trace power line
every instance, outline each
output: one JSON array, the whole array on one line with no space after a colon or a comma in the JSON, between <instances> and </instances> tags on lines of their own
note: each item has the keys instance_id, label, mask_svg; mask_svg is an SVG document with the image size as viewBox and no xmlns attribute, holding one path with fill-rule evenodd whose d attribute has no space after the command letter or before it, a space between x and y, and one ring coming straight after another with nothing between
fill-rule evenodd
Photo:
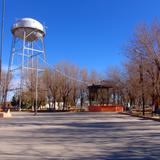
<instances>
[{"instance_id":1,"label":"power line","mask_svg":"<svg viewBox=\"0 0 160 160\"><path fill-rule=\"evenodd\" d=\"M48 63L42 59L40 60L43 60L46 65L47 63L47 66L49 66L54 69L57 73L59 73L63 76L71 80L75 81L86 84L87 85L90 83L73 77L66 74L60 70L58 69L54 66Z\"/></svg>"}]
</instances>

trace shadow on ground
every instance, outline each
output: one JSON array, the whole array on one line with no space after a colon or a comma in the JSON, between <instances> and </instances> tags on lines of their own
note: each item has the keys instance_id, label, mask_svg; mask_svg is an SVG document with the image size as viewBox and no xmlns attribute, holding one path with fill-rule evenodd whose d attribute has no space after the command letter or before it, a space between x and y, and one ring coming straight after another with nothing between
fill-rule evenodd
<instances>
[{"instance_id":1,"label":"shadow on ground","mask_svg":"<svg viewBox=\"0 0 160 160\"><path fill-rule=\"evenodd\" d=\"M55 113L51 114L47 113L40 114L39 116L35 117L30 114L17 114L11 119L1 120L0 127L0 133L1 143L0 153L2 159L50 159L75 159L77 160L92 159L123 160L133 159L135 160L146 159L150 160L159 159L160 155L160 143L159 139L160 131L160 123L149 120L143 120L138 118L130 117L126 115L121 115L113 113Z\"/></svg>"}]
</instances>

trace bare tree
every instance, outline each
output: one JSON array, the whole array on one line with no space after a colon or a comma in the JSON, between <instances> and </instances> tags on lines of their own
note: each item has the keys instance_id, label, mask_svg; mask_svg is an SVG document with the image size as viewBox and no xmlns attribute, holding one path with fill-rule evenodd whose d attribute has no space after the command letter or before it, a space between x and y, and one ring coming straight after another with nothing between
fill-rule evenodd
<instances>
[{"instance_id":1,"label":"bare tree","mask_svg":"<svg viewBox=\"0 0 160 160\"><path fill-rule=\"evenodd\" d=\"M62 77L56 72L57 71L53 68L49 69L45 69L47 70L44 72L44 82L46 86L47 91L47 95L49 102L49 107L52 103L54 108L55 110L56 101L58 101L59 97L58 99L59 95L59 89L60 83L59 79Z\"/></svg>"},{"instance_id":2,"label":"bare tree","mask_svg":"<svg viewBox=\"0 0 160 160\"><path fill-rule=\"evenodd\" d=\"M79 94L80 102L81 110L84 104L85 100L87 100L88 96L88 92L87 87L88 83L86 82L90 81L88 79L88 74L86 69L85 68L81 69L80 74L80 80L82 80L82 81L79 85Z\"/></svg>"},{"instance_id":3,"label":"bare tree","mask_svg":"<svg viewBox=\"0 0 160 160\"><path fill-rule=\"evenodd\" d=\"M131 63L133 68L133 65L136 69L137 73L139 73L139 85L144 86L143 89L144 94L145 104L149 104L151 103L155 106L155 110L157 109L160 101L160 51L160 26L158 22L154 22L150 27L144 24L140 26L137 30L133 40L129 43L127 50L127 55L129 59L128 67L129 67ZM137 86L133 86L136 88L140 88L140 86L136 87ZM134 93L134 90L132 90L132 93ZM138 78L138 75L135 77ZM135 81L137 80L134 77Z\"/></svg>"},{"instance_id":4,"label":"bare tree","mask_svg":"<svg viewBox=\"0 0 160 160\"><path fill-rule=\"evenodd\" d=\"M7 96L10 89L13 84L11 84L12 77L11 73L8 73L4 71L2 71L1 80L0 93L1 91L0 95L1 93L0 97L1 95L0 99L1 97L1 102L3 102L3 106L5 109L6 106Z\"/></svg>"}]
</instances>

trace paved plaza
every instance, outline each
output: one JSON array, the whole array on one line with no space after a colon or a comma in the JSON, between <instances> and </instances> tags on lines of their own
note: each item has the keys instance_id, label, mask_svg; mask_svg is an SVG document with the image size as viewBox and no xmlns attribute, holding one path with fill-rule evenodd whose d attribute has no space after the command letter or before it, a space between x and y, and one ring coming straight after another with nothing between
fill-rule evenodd
<instances>
[{"instance_id":1,"label":"paved plaza","mask_svg":"<svg viewBox=\"0 0 160 160\"><path fill-rule=\"evenodd\" d=\"M32 113L13 113L13 117L9 119L0 119L0 160L48 160L56 159L81 160L99 160L103 159L110 160L114 159L123 160L130 160L128 159L136 160L147 159L149 160L160 159L160 122L156 122L151 120L144 120L140 118L136 118L125 115L113 113L42 113L35 117Z\"/></svg>"}]
</instances>

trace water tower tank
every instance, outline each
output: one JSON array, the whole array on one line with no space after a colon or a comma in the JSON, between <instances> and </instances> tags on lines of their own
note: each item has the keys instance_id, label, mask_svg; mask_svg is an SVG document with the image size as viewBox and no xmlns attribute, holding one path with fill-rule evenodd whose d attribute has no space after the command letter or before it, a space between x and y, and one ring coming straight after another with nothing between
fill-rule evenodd
<instances>
[{"instance_id":1,"label":"water tower tank","mask_svg":"<svg viewBox=\"0 0 160 160\"><path fill-rule=\"evenodd\" d=\"M25 40L27 41L31 41L31 42L40 38L44 37L45 35L45 29L43 25L41 23L34 19L30 18L24 18L20 19L14 23L11 30L13 35L16 37L18 37L22 39L24 38L24 32L26 33L26 37Z\"/></svg>"}]
</instances>

